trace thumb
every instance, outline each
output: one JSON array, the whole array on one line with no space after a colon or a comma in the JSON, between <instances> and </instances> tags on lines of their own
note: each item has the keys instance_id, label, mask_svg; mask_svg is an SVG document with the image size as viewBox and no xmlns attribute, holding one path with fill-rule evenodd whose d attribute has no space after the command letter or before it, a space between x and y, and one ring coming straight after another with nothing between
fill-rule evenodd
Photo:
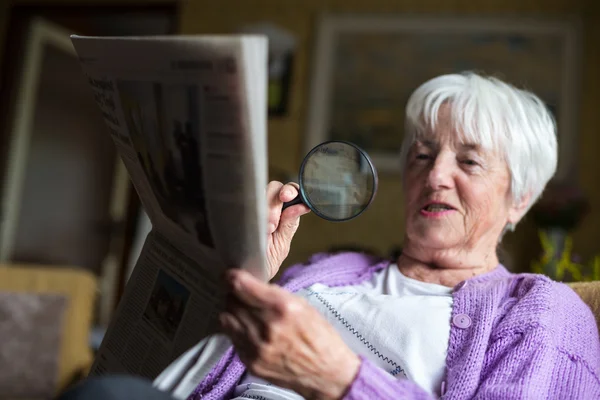
<instances>
[{"instance_id":1,"label":"thumb","mask_svg":"<svg viewBox=\"0 0 600 400\"><path fill-rule=\"evenodd\" d=\"M298 228L300 223L300 217L306 213L311 212L309 208L303 204L299 204L288 208L282 212L281 217L278 228L275 233L280 233L289 239L294 235Z\"/></svg>"}]
</instances>

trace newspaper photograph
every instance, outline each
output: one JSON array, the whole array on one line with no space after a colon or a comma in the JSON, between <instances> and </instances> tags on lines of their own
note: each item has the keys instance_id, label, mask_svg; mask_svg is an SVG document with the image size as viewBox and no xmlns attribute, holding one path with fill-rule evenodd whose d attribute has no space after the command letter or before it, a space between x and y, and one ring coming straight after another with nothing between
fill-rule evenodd
<instances>
[{"instance_id":1,"label":"newspaper photograph","mask_svg":"<svg viewBox=\"0 0 600 400\"><path fill-rule=\"evenodd\" d=\"M225 300L219 282L201 274L194 261L182 254L156 231L149 234L127 289L111 324L90 375L99 375L107 373L124 373L138 375L153 379L159 374L175 359L198 343L202 338L218 331L218 314L222 310Z\"/></svg>"},{"instance_id":2,"label":"newspaper photograph","mask_svg":"<svg viewBox=\"0 0 600 400\"><path fill-rule=\"evenodd\" d=\"M205 147L200 141L200 123L199 86L189 84L166 84L128 80L117 80L117 89L134 151L163 215L188 233L195 236L200 243L214 249L214 244L206 216L206 204L200 159L200 148Z\"/></svg>"},{"instance_id":3,"label":"newspaper photograph","mask_svg":"<svg viewBox=\"0 0 600 400\"><path fill-rule=\"evenodd\" d=\"M266 119L267 39L260 36L238 36L160 37L138 38L106 38L71 36L95 100L153 227L148 237L101 345L90 375L126 373L154 379L172 363L217 329L217 317L224 305L224 291L221 281L223 272L229 268L243 268L266 281L266 206L267 164ZM222 345L207 346L201 359L215 359L211 349L224 350ZM193 379L200 379L196 365ZM186 387L194 386L187 380Z\"/></svg>"}]
</instances>

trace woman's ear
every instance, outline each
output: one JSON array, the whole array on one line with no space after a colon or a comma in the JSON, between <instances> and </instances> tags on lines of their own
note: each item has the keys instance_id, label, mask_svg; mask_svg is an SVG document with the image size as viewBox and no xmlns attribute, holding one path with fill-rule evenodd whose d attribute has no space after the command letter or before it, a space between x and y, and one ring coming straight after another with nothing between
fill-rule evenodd
<instances>
[{"instance_id":1,"label":"woman's ear","mask_svg":"<svg viewBox=\"0 0 600 400\"><path fill-rule=\"evenodd\" d=\"M507 221L509 224L516 225L524 215L528 209L530 204L531 198L531 193L526 193L528 194L523 195L518 202L513 202L513 204L509 209Z\"/></svg>"}]
</instances>

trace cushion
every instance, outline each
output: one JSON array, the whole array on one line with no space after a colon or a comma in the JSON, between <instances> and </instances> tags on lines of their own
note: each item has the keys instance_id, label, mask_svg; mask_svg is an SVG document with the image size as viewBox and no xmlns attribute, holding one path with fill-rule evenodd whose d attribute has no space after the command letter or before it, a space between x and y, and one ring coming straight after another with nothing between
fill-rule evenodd
<instances>
[{"instance_id":1,"label":"cushion","mask_svg":"<svg viewBox=\"0 0 600 400\"><path fill-rule=\"evenodd\" d=\"M55 294L43 294L16 292L0 292L0 392L4 398L37 398L44 399L53 397L57 390L58 370L63 320L67 304L67 300L64 296Z\"/></svg>"},{"instance_id":2,"label":"cushion","mask_svg":"<svg viewBox=\"0 0 600 400\"><path fill-rule=\"evenodd\" d=\"M0 265L0 292L8 292L52 294L66 297L67 303L62 329L60 349L59 381L59 388L57 394L73 382L76 377L87 372L93 359L93 355L89 345L90 328L92 323L94 304L97 294L97 280L91 272L79 268L66 266L47 266L23 264Z\"/></svg>"},{"instance_id":3,"label":"cushion","mask_svg":"<svg viewBox=\"0 0 600 400\"><path fill-rule=\"evenodd\" d=\"M595 317L600 333L600 281L593 281L591 282L583 282L569 283L569 285L581 298L590 308Z\"/></svg>"}]
</instances>

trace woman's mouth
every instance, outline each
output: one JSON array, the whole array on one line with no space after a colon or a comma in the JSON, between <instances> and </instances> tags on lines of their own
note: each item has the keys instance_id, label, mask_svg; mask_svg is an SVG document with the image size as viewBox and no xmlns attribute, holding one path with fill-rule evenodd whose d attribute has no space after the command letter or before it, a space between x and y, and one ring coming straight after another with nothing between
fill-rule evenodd
<instances>
[{"instance_id":1,"label":"woman's mouth","mask_svg":"<svg viewBox=\"0 0 600 400\"><path fill-rule=\"evenodd\" d=\"M447 204L439 203L431 203L424 206L420 211L421 215L428 217L439 217L444 216L456 210Z\"/></svg>"}]
</instances>

